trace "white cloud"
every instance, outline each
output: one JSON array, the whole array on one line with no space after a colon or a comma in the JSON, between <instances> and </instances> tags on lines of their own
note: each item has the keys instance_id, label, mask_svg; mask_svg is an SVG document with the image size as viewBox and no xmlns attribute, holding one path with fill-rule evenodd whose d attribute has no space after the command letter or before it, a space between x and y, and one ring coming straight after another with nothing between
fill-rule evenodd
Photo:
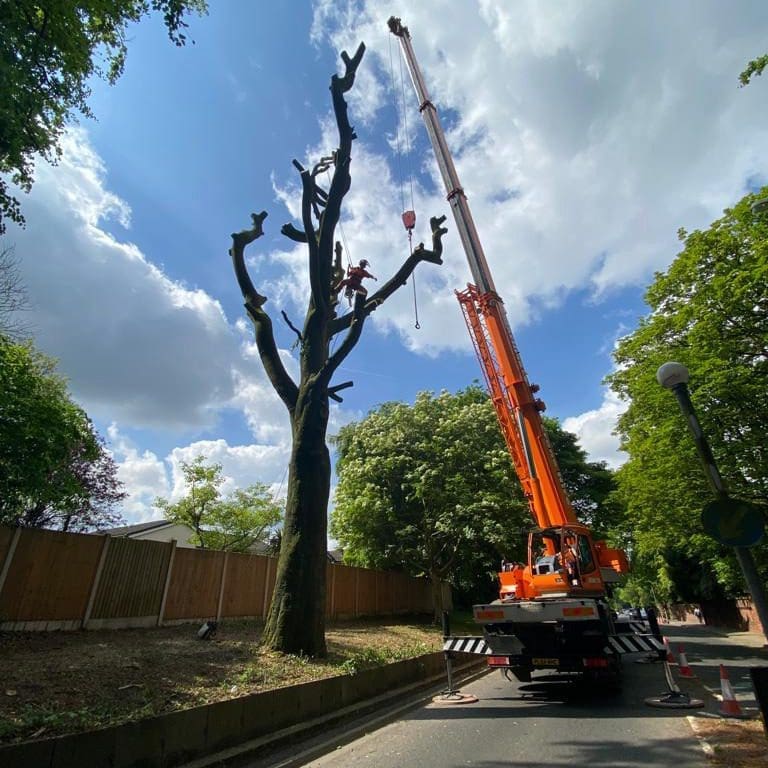
<instances>
[{"instance_id":1,"label":"white cloud","mask_svg":"<svg viewBox=\"0 0 768 768\"><path fill-rule=\"evenodd\" d=\"M222 493L226 495L234 490L260 482L270 486L272 493L276 495L285 495L285 473L291 449L286 445L250 445L230 446L224 439L196 441L184 447L174 448L166 459L171 475L171 489L170 498L173 502L183 496L187 489L185 485L181 468L181 462L191 463L198 455L204 456L207 464L221 464L224 481L221 487Z\"/></svg>"},{"instance_id":2,"label":"white cloud","mask_svg":"<svg viewBox=\"0 0 768 768\"><path fill-rule=\"evenodd\" d=\"M451 4L431 2L410 5L404 18L432 97L446 120L448 140L497 284L514 327L536 318L537 308L558 304L569 291L588 286L597 297L622 286L646 283L655 270L665 268L677 253L676 229L706 226L744 193L747 178L768 172L768 104L762 83L740 90L736 78L746 62L762 49L768 18L768 7L759 3L682 2L670 4L495 2ZM316 3L313 36L338 49L362 38L370 45L363 64L385 83L389 76L385 21L390 14L401 15L398 2ZM352 185L394 189L392 179L377 171L373 185L361 165L370 159L356 146ZM442 328L445 307L429 298L423 309L424 325ZM458 343L452 333L426 334L412 344L441 348ZM417 200L421 216L447 209L442 194ZM446 242L446 258L455 266L462 259L452 220ZM394 303L396 319L385 322L406 334L405 303ZM368 88L362 99L381 98L380 107L391 95ZM459 265L443 272L447 283L456 288ZM421 157L435 176L431 149ZM363 114L372 114L376 105L367 102ZM350 95L353 123L355 103Z\"/></svg>"},{"instance_id":3,"label":"white cloud","mask_svg":"<svg viewBox=\"0 0 768 768\"><path fill-rule=\"evenodd\" d=\"M158 497L177 502L188 490L184 482L181 464L191 462L202 454L208 464L221 464L224 481L220 489L225 495L238 488L243 488L258 482L266 484L275 498L283 498L286 490L286 472L291 448L283 443L275 445L257 444L230 446L225 439L195 441L183 447L176 447L163 460L149 450L140 451L132 440L120 432L118 425L113 423L107 431L114 457L118 465L118 476L129 496L122 506L125 517L131 523L143 522L163 517L153 504Z\"/></svg>"},{"instance_id":4,"label":"white cloud","mask_svg":"<svg viewBox=\"0 0 768 768\"><path fill-rule=\"evenodd\" d=\"M609 467L616 469L628 459L627 454L619 450L619 439L613 433L616 428L618 418L626 409L626 403L620 400L612 390L605 388L603 394L603 400L599 408L585 412L579 415L565 419L562 425L564 429L577 435L580 445L588 454L590 461L605 461Z\"/></svg>"},{"instance_id":5,"label":"white cloud","mask_svg":"<svg viewBox=\"0 0 768 768\"><path fill-rule=\"evenodd\" d=\"M62 140L63 156L57 168L40 163L36 184L25 205L27 228L13 233L23 277L33 307L32 318L37 345L57 357L76 397L87 404L91 414L105 421L129 422L136 426L159 428L197 428L214 424L216 411L233 396L231 369L239 357L239 339L225 319L220 303L202 290L190 289L172 281L132 243L122 241L105 229L116 219L123 227L129 224L129 207L105 188L105 170L83 131L74 130Z\"/></svg>"},{"instance_id":6,"label":"white cloud","mask_svg":"<svg viewBox=\"0 0 768 768\"><path fill-rule=\"evenodd\" d=\"M227 480L224 492L259 481L269 484L278 493L290 452L290 428L287 412L267 380L255 346L252 326L241 318L230 326L218 301L201 288L189 288L168 278L135 244L121 240L107 229L113 222L126 229L130 224L130 207L107 189L105 167L81 129L64 136L62 160L55 169L41 163L33 192L24 202L28 228L12 232L32 307L29 320L38 346L59 359L59 370L68 377L71 391L91 416L111 424L107 432L118 467L118 475L130 495L122 507L130 523L158 517L152 503L157 496L175 499L181 494L180 463L202 453L211 461L222 463ZM242 413L254 439L253 445L230 445L224 440L189 440L197 432L215 427L224 412L233 409ZM136 429L178 440L178 446L164 459L125 436ZM280 350L285 367L296 377L297 362L288 350ZM332 425L344 423L350 416L334 407Z\"/></svg>"}]
</instances>

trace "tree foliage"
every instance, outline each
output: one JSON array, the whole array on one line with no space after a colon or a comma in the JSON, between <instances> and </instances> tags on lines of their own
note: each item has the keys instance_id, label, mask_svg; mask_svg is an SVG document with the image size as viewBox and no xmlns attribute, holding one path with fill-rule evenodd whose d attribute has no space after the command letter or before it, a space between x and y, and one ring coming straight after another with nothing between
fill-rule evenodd
<instances>
[{"instance_id":1,"label":"tree foliage","mask_svg":"<svg viewBox=\"0 0 768 768\"><path fill-rule=\"evenodd\" d=\"M684 248L666 272L657 274L645 297L651 310L634 332L620 341L614 354L618 371L608 378L612 387L630 405L619 421L618 432L630 459L618 472L619 493L634 532L633 551L636 571L668 593L660 598L696 594L688 573L691 564L705 572L699 597L710 597L716 583L725 593L740 589L739 576L730 552L704 534L698 516L711 495L693 444L673 395L659 386L654 376L660 365L673 359L689 367L691 396L721 471L734 494L764 507L768 500L768 449L765 443L768 417L768 218L750 209L757 196L748 195L705 231L679 232Z\"/></svg>"},{"instance_id":2,"label":"tree foliage","mask_svg":"<svg viewBox=\"0 0 768 768\"><path fill-rule=\"evenodd\" d=\"M457 393L419 393L413 406L389 402L369 414L363 421L343 427L335 439L338 455L337 472L339 477L330 531L344 549L345 562L376 568L400 568L415 576L427 575L434 581L449 580L472 601L489 597L496 589L493 579L502 559L526 560L527 532L535 525L515 474L489 398L479 387L473 386ZM604 511L607 496L613 488L610 471L602 464L588 463L574 436L562 430L554 419L544 421L573 503L588 519L608 521Z\"/></svg>"},{"instance_id":3,"label":"tree foliage","mask_svg":"<svg viewBox=\"0 0 768 768\"><path fill-rule=\"evenodd\" d=\"M761 76L768 63L768 54L764 54L749 62L746 68L740 73L739 78L740 85L743 87L749 84L753 76Z\"/></svg>"},{"instance_id":4,"label":"tree foliage","mask_svg":"<svg viewBox=\"0 0 768 768\"><path fill-rule=\"evenodd\" d=\"M225 482L220 464L207 464L204 456L200 455L191 462L182 462L181 467L188 490L188 494L175 503L160 498L154 503L171 522L185 525L194 530L193 543L203 548L239 552L248 551L254 543L266 543L282 519L282 507L272 500L268 485L256 483L244 489L237 489L224 498L221 493L221 485Z\"/></svg>"},{"instance_id":5,"label":"tree foliage","mask_svg":"<svg viewBox=\"0 0 768 768\"><path fill-rule=\"evenodd\" d=\"M30 343L18 344L0 335L0 523L30 527L49 527L72 531L81 531L112 526L121 521L113 507L125 497L116 475L116 466L86 414L69 396L65 381L55 373L55 363L35 350Z\"/></svg>"},{"instance_id":6,"label":"tree foliage","mask_svg":"<svg viewBox=\"0 0 768 768\"><path fill-rule=\"evenodd\" d=\"M178 46L186 44L184 16L190 12L205 13L207 6L204 0L29 0L0 0L0 130L0 174L9 174L13 183L26 192L31 189L36 155L52 163L60 154L58 142L67 122L78 114L93 117L87 102L90 92L89 80L97 76L113 84L122 74L126 56L129 26L152 12L161 12L171 41ZM0 177L0 235L5 229L4 218L23 224L19 201L9 192L6 180Z\"/></svg>"}]
</instances>

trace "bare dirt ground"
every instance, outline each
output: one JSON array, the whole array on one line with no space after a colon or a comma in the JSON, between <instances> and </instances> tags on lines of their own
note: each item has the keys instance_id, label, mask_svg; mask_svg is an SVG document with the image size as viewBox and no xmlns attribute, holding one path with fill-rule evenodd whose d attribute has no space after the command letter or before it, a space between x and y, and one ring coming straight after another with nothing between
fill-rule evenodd
<instances>
[{"instance_id":1,"label":"bare dirt ground","mask_svg":"<svg viewBox=\"0 0 768 768\"><path fill-rule=\"evenodd\" d=\"M712 766L727 768L768 768L768 742L761 719L739 720L714 717L708 718L697 716L689 719L696 735L702 742L709 761Z\"/></svg>"},{"instance_id":2,"label":"bare dirt ground","mask_svg":"<svg viewBox=\"0 0 768 768\"><path fill-rule=\"evenodd\" d=\"M347 673L438 650L442 645L439 629L427 623L398 624L374 620L331 624L327 631L328 659L318 660L267 652L258 647L262 624L254 622L230 622L221 625L212 640L197 640L197 624L153 629L130 629L80 632L0 633L0 744L66 734L228 699L251 693Z\"/></svg>"},{"instance_id":3,"label":"bare dirt ground","mask_svg":"<svg viewBox=\"0 0 768 768\"><path fill-rule=\"evenodd\" d=\"M331 624L327 630L328 659L316 660L267 652L258 647L262 625L255 622L229 622L221 626L212 641L197 640L197 624L155 629L36 633L0 633L0 744L72 733L303 682L348 673L437 650L442 646L439 629L427 623L406 624L372 620ZM760 719L743 721L697 716L689 719L696 734L706 745L710 763L718 768L768 768L768 744Z\"/></svg>"}]
</instances>

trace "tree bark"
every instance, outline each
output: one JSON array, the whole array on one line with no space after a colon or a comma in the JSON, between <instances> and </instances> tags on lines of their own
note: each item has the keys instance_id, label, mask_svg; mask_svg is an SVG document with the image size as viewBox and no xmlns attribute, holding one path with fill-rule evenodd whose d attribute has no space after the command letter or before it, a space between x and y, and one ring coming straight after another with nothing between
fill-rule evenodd
<instances>
[{"instance_id":1,"label":"tree bark","mask_svg":"<svg viewBox=\"0 0 768 768\"><path fill-rule=\"evenodd\" d=\"M344 95L351 87L365 48L362 43L352 58L342 51L346 74L332 77L331 90L340 143L333 156L322 158L311 172L294 160L302 182L301 231L290 223L281 229L290 240L307 244L310 290L308 308L302 331L290 324L300 344L300 379L297 385L285 369L274 336L272 322L264 307L268 298L257 291L249 275L244 254L246 247L262 236L267 213L252 214L252 228L233 234L230 254L248 314L254 324L256 344L268 378L289 412L292 431L292 448L289 467L285 518L273 596L261 643L272 650L317 657L326 656L325 634L327 545L327 513L330 490L331 463L326 441L330 397L340 401L336 392L351 385L351 381L333 386L330 382L336 370L358 342L367 316L401 286L421 261L441 264L444 217L432 217L432 251L420 245L391 279L372 298L357 294L351 311L337 319L338 296L334 289L334 241L343 199L350 187L351 146L356 134L349 123ZM319 187L318 180L332 164L334 171L328 192ZM343 331L347 332L331 354L331 339Z\"/></svg>"},{"instance_id":2,"label":"tree bark","mask_svg":"<svg viewBox=\"0 0 768 768\"><path fill-rule=\"evenodd\" d=\"M326 655L325 637L327 509L330 490L330 458L325 439L328 419L327 398L316 392L317 387L306 387L299 395L292 426L293 446L289 464L286 509L275 587L262 641L265 646L289 653L321 657Z\"/></svg>"}]
</instances>

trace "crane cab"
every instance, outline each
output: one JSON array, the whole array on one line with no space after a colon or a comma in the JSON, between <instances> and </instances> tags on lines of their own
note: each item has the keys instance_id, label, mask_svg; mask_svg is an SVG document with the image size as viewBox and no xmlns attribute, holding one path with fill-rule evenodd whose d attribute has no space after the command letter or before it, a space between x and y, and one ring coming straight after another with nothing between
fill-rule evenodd
<instances>
[{"instance_id":1,"label":"crane cab","mask_svg":"<svg viewBox=\"0 0 768 768\"><path fill-rule=\"evenodd\" d=\"M580 524L573 523L567 525L534 530L528 537L528 564L514 564L504 567L499 575L500 583L500 599L505 600L516 599L582 597L600 597L606 594L606 585L617 580L618 574L628 571L628 566L623 552L606 547L604 542L593 542L589 530Z\"/></svg>"}]
</instances>

